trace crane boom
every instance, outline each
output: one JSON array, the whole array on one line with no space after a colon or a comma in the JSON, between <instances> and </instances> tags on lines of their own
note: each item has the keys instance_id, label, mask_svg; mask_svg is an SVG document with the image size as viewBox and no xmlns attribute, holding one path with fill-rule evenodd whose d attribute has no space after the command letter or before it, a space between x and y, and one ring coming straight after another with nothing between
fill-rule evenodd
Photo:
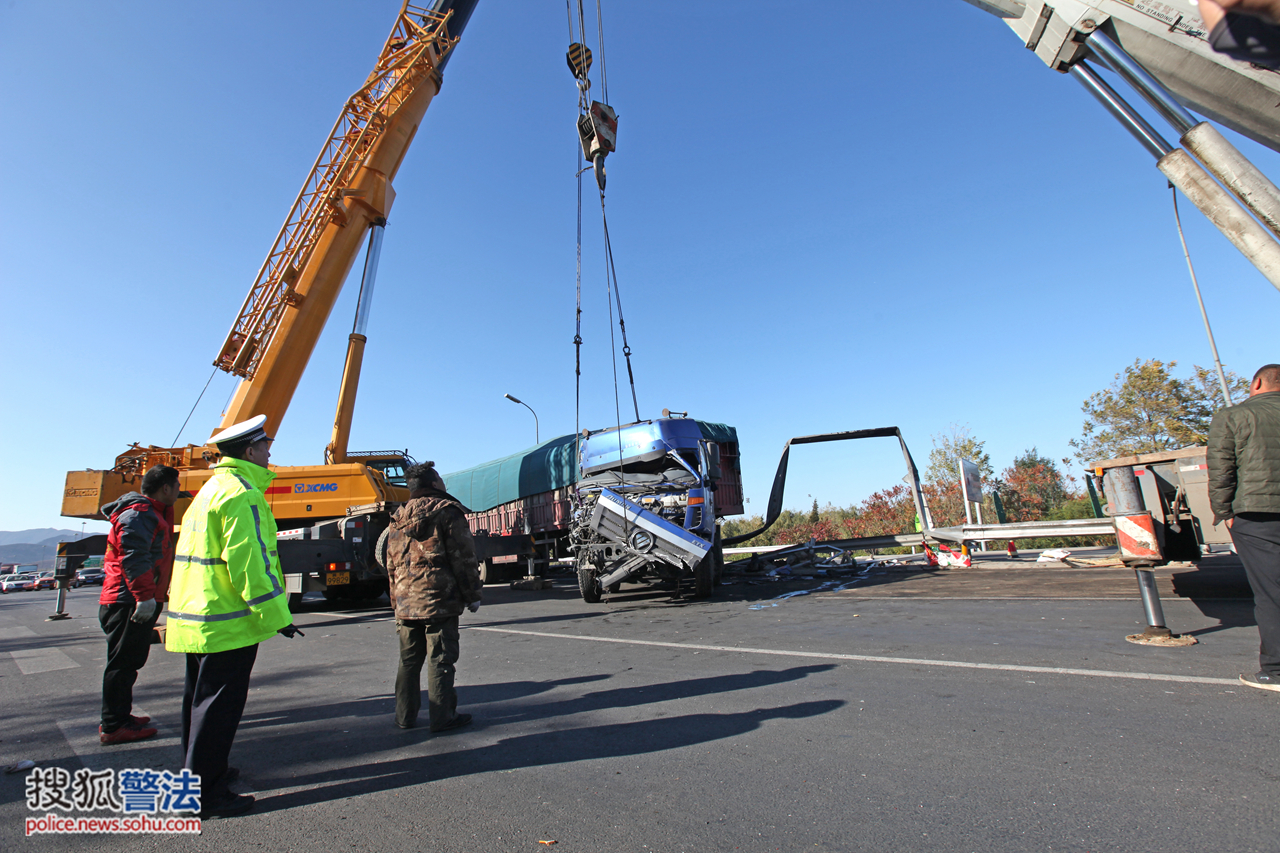
<instances>
[{"instance_id":1,"label":"crane boom","mask_svg":"<svg viewBox=\"0 0 1280 853\"><path fill-rule=\"evenodd\" d=\"M215 361L215 366L242 378L218 429L258 414L266 414L268 431L275 432L280 424L370 225L383 224L395 197L392 182L430 103L441 87L441 74L478 0L435 0L428 8L403 0L396 22L363 86L349 99L329 135L264 262ZM282 529L343 515L348 507L403 497L402 479L390 472L402 471L408 456L398 451L346 453L346 440L359 363L349 357L330 456L336 464L275 469L280 479L267 497ZM61 512L65 517L98 518L101 505L137 487L143 472L157 463L179 468L184 489L195 492L209 477L214 453L198 444L175 448L134 443L108 469L68 471ZM180 517L186 504L175 507Z\"/></svg>"},{"instance_id":2,"label":"crane boom","mask_svg":"<svg viewBox=\"0 0 1280 853\"><path fill-rule=\"evenodd\" d=\"M406 1L367 81L347 102L317 158L247 296L214 363L219 369L243 377L217 429L265 413L268 432L276 432L371 224L386 218L395 198L392 181L430 103L441 87L440 74L474 7L476 0L438 0L430 10Z\"/></svg>"}]
</instances>

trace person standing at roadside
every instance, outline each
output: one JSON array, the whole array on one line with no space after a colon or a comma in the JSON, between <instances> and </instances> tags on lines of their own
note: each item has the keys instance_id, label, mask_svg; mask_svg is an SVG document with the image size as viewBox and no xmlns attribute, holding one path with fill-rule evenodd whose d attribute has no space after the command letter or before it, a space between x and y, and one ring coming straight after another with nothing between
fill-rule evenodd
<instances>
[{"instance_id":1,"label":"person standing at roadside","mask_svg":"<svg viewBox=\"0 0 1280 853\"><path fill-rule=\"evenodd\" d=\"M226 786L239 774L227 762L245 704L259 643L278 633L290 638L304 635L293 626L277 552L276 524L264 494L275 475L268 469L272 439L264 430L265 415L226 428L210 439L222 457L184 517L176 551L167 622L166 649L186 654L186 677L182 708L184 767L201 777L201 818L243 814L255 805L253 796L233 794Z\"/></svg>"},{"instance_id":2,"label":"person standing at roadside","mask_svg":"<svg viewBox=\"0 0 1280 853\"><path fill-rule=\"evenodd\" d=\"M192 497L180 489L177 469L157 464L143 475L140 494L133 491L102 507L101 512L111 523L104 563L104 581L99 600L99 620L107 639L107 655L103 678L100 743L106 745L131 742L155 736L157 729L149 725L150 717L132 715L132 692L138 673L148 659L152 633L167 592L173 561L173 506L180 497Z\"/></svg>"},{"instance_id":3,"label":"person standing at roadside","mask_svg":"<svg viewBox=\"0 0 1280 853\"><path fill-rule=\"evenodd\" d=\"M420 673L424 663L427 667L429 727L435 733L468 726L472 715L456 713L457 697L454 681L460 650L459 618L464 608L476 613L480 607L482 589L474 545L463 505L445 491L445 485L431 462L410 467L405 474L411 498L394 513L386 535L383 564L387 571L400 648L399 663L395 684L397 725L405 729L414 727L421 705Z\"/></svg>"},{"instance_id":4,"label":"person standing at roadside","mask_svg":"<svg viewBox=\"0 0 1280 853\"><path fill-rule=\"evenodd\" d=\"M1253 591L1255 616L1260 636L1259 673L1239 676L1243 684L1260 689L1280 691L1280 364L1267 364L1258 370L1252 380L1247 401L1222 409L1213 416L1207 450L1210 500L1216 524L1226 522Z\"/></svg>"}]
</instances>

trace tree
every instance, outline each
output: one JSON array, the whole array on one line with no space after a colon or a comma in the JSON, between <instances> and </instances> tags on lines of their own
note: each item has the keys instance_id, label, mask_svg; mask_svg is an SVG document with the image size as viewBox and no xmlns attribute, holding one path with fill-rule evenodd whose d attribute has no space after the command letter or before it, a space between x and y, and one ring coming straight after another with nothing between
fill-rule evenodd
<instances>
[{"instance_id":1,"label":"tree","mask_svg":"<svg viewBox=\"0 0 1280 853\"><path fill-rule=\"evenodd\" d=\"M1215 403L1221 403L1221 392L1209 371L1197 366L1195 375L1186 381L1174 377L1170 371L1178 362L1145 361L1137 360L1121 374L1116 374L1110 388L1092 394L1081 406L1086 417L1081 438L1070 441L1077 459L1086 465L1096 460L1168 450L1206 443ZM1233 374L1229 380L1233 398L1244 381Z\"/></svg>"},{"instance_id":2,"label":"tree","mask_svg":"<svg viewBox=\"0 0 1280 853\"><path fill-rule=\"evenodd\" d=\"M1194 365L1194 375L1189 381L1208 402L1212 412L1224 407L1224 402L1221 385L1215 370ZM1232 403L1238 403L1247 398L1250 380L1240 377L1232 371L1224 368L1224 373Z\"/></svg>"},{"instance_id":3,"label":"tree","mask_svg":"<svg viewBox=\"0 0 1280 853\"><path fill-rule=\"evenodd\" d=\"M817 499L815 498L813 501L811 512L809 516L809 523L814 524L818 523L820 519L820 513Z\"/></svg>"},{"instance_id":4,"label":"tree","mask_svg":"<svg viewBox=\"0 0 1280 853\"><path fill-rule=\"evenodd\" d=\"M1034 447L1014 459L1014 464L1003 472L996 485L1001 497L1007 520L1013 522L1043 520L1073 497L1067 486L1070 476L1064 476L1052 460L1039 455Z\"/></svg>"},{"instance_id":5,"label":"tree","mask_svg":"<svg viewBox=\"0 0 1280 853\"><path fill-rule=\"evenodd\" d=\"M932 436L933 447L929 455L929 462L925 478L930 483L950 485L959 483L958 460L965 459L978 465L984 481L991 479L994 475L989 456L984 450L985 442L977 440L972 434L968 426L961 426L952 424L949 433L942 433Z\"/></svg>"},{"instance_id":6,"label":"tree","mask_svg":"<svg viewBox=\"0 0 1280 853\"><path fill-rule=\"evenodd\" d=\"M870 537L915 532L916 507L910 489L903 483L876 493L866 499L858 508L856 515L845 520L844 531L849 538Z\"/></svg>"}]
</instances>

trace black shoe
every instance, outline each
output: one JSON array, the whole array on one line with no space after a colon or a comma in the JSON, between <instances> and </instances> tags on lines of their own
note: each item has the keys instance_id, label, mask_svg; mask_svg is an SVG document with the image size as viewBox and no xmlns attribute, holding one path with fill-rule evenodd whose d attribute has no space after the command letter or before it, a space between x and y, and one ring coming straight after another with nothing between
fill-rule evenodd
<instances>
[{"instance_id":1,"label":"black shoe","mask_svg":"<svg viewBox=\"0 0 1280 853\"><path fill-rule=\"evenodd\" d=\"M404 724L397 721L396 724L399 728L404 729L411 729L415 727L416 723L410 722L412 723Z\"/></svg>"},{"instance_id":2,"label":"black shoe","mask_svg":"<svg viewBox=\"0 0 1280 853\"><path fill-rule=\"evenodd\" d=\"M472 721L472 715L463 713L459 713L451 721L437 728L430 729L433 732L443 732L463 727L469 725Z\"/></svg>"},{"instance_id":3,"label":"black shoe","mask_svg":"<svg viewBox=\"0 0 1280 853\"><path fill-rule=\"evenodd\" d=\"M1240 675L1239 680L1243 683L1249 686L1260 689L1280 692L1280 677L1267 674L1267 673L1260 672L1252 675Z\"/></svg>"},{"instance_id":4,"label":"black shoe","mask_svg":"<svg viewBox=\"0 0 1280 853\"><path fill-rule=\"evenodd\" d=\"M229 817L243 814L251 810L255 803L255 798L251 795L239 795L228 792L225 796L219 798L213 802L206 804L197 815L202 819Z\"/></svg>"}]
</instances>

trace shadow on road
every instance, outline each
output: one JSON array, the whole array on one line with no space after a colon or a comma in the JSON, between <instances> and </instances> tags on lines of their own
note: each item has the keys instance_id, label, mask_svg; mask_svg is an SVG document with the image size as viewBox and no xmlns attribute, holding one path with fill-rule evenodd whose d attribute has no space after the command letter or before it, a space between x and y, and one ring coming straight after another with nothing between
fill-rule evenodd
<instances>
[{"instance_id":1,"label":"shadow on road","mask_svg":"<svg viewBox=\"0 0 1280 853\"><path fill-rule=\"evenodd\" d=\"M295 776L259 777L260 788L307 786L301 790L275 796L259 796L256 812L265 813L474 774L660 752L731 738L758 729L765 721L779 719L802 719L828 713L846 704L840 700L823 700L737 713L689 715L520 735L490 745L375 764L361 764L337 770ZM456 738L460 747L465 746L465 731L447 737Z\"/></svg>"}]
</instances>

